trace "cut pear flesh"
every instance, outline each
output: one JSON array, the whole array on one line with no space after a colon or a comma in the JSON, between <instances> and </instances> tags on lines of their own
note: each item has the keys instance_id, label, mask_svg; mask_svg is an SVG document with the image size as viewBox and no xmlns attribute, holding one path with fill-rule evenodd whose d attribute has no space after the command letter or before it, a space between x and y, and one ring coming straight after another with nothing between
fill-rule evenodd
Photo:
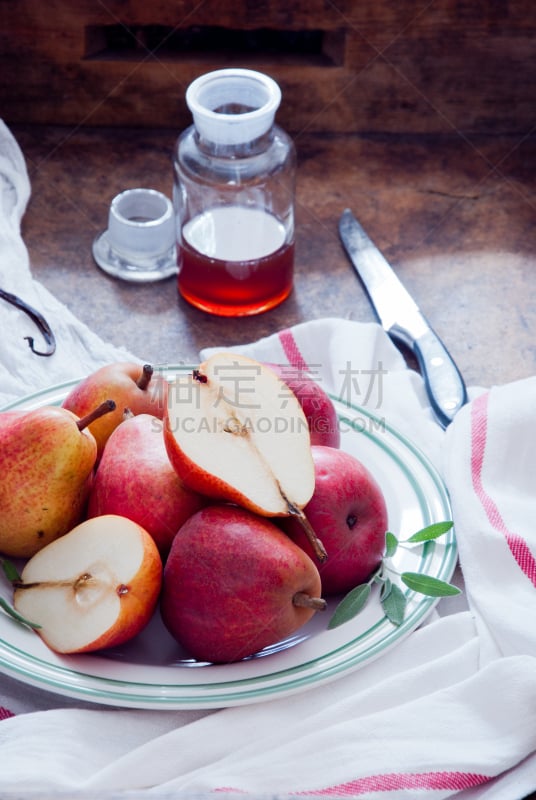
<instances>
[{"instance_id":1,"label":"cut pear flesh","mask_svg":"<svg viewBox=\"0 0 536 800\"><path fill-rule=\"evenodd\" d=\"M306 418L298 401L285 384L267 367L251 359L232 353L216 353L191 374L179 376L169 389L167 424L179 451L172 459L185 481L193 480L197 489L201 480L205 492L233 500L238 495L245 499L245 504L265 515L287 515L303 508L312 496L314 489L314 467L310 446L310 434Z\"/></svg>"},{"instance_id":2,"label":"cut pear flesh","mask_svg":"<svg viewBox=\"0 0 536 800\"><path fill-rule=\"evenodd\" d=\"M140 573L146 557L147 538L136 524L120 517L110 515L86 521L70 532L46 546L28 561L14 592L14 608L30 622L39 626L38 631L46 643L55 651L65 653L80 651L97 642L120 622L121 607L131 589L132 583Z\"/></svg>"}]
</instances>

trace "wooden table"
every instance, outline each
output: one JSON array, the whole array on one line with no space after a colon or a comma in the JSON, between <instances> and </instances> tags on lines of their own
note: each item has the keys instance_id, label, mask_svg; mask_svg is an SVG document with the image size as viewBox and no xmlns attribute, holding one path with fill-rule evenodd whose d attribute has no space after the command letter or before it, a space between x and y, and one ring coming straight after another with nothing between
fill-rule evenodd
<instances>
[{"instance_id":1,"label":"wooden table","mask_svg":"<svg viewBox=\"0 0 536 800\"><path fill-rule=\"evenodd\" d=\"M344 207L350 207L394 267L454 356L468 384L488 386L536 374L536 254L535 211L536 139L517 134L466 138L459 135L365 135L304 133L296 137L298 166L296 267L294 293L278 308L254 317L231 319L211 316L188 305L178 296L175 279L139 286L112 279L96 266L91 251L92 239L106 227L108 207L114 195L126 188L151 187L171 195L172 181L171 156L178 131L166 129L84 128L17 124L10 126L26 157L33 193L22 226L34 276L100 336L155 364L195 363L200 347L245 343L302 321L332 316L367 321L375 319L367 297L338 240L337 221Z\"/></svg>"}]
</instances>

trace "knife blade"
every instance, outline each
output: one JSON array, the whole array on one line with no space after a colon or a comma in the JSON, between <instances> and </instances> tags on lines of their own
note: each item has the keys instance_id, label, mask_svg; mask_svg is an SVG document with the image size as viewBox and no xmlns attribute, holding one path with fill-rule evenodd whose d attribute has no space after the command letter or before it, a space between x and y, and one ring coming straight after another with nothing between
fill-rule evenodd
<instances>
[{"instance_id":1,"label":"knife blade","mask_svg":"<svg viewBox=\"0 0 536 800\"><path fill-rule=\"evenodd\" d=\"M349 209L345 209L339 221L339 234L350 261L365 287L380 323L389 336L396 342L401 342L410 348L416 357L424 380L430 403L437 419L443 428L447 427L461 407L467 402L467 393L464 381L452 357L390 265Z\"/></svg>"}]
</instances>

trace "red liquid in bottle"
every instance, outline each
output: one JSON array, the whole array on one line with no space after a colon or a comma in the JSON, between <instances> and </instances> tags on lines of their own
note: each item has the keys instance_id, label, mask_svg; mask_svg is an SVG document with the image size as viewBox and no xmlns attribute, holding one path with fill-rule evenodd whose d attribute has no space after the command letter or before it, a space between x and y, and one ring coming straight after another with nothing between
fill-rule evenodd
<instances>
[{"instance_id":1,"label":"red liquid in bottle","mask_svg":"<svg viewBox=\"0 0 536 800\"><path fill-rule=\"evenodd\" d=\"M283 226L271 215L263 211L231 207L212 210L193 220L184 227L182 241L178 246L179 271L178 285L181 296L197 307L219 316L237 316L257 314L272 308L282 302L291 293L293 282L294 243L284 243L285 233Z\"/></svg>"}]
</instances>

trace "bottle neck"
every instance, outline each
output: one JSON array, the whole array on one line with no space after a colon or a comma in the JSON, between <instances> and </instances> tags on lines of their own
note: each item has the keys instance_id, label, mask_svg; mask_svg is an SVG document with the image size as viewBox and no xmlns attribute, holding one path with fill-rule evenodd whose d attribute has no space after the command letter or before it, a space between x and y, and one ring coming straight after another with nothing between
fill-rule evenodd
<instances>
[{"instance_id":1,"label":"bottle neck","mask_svg":"<svg viewBox=\"0 0 536 800\"><path fill-rule=\"evenodd\" d=\"M261 154L269 149L273 142L276 134L273 126L261 136L255 139L238 143L228 144L215 142L204 136L194 127L194 138L196 145L202 153L210 157L234 159L247 158Z\"/></svg>"}]
</instances>

